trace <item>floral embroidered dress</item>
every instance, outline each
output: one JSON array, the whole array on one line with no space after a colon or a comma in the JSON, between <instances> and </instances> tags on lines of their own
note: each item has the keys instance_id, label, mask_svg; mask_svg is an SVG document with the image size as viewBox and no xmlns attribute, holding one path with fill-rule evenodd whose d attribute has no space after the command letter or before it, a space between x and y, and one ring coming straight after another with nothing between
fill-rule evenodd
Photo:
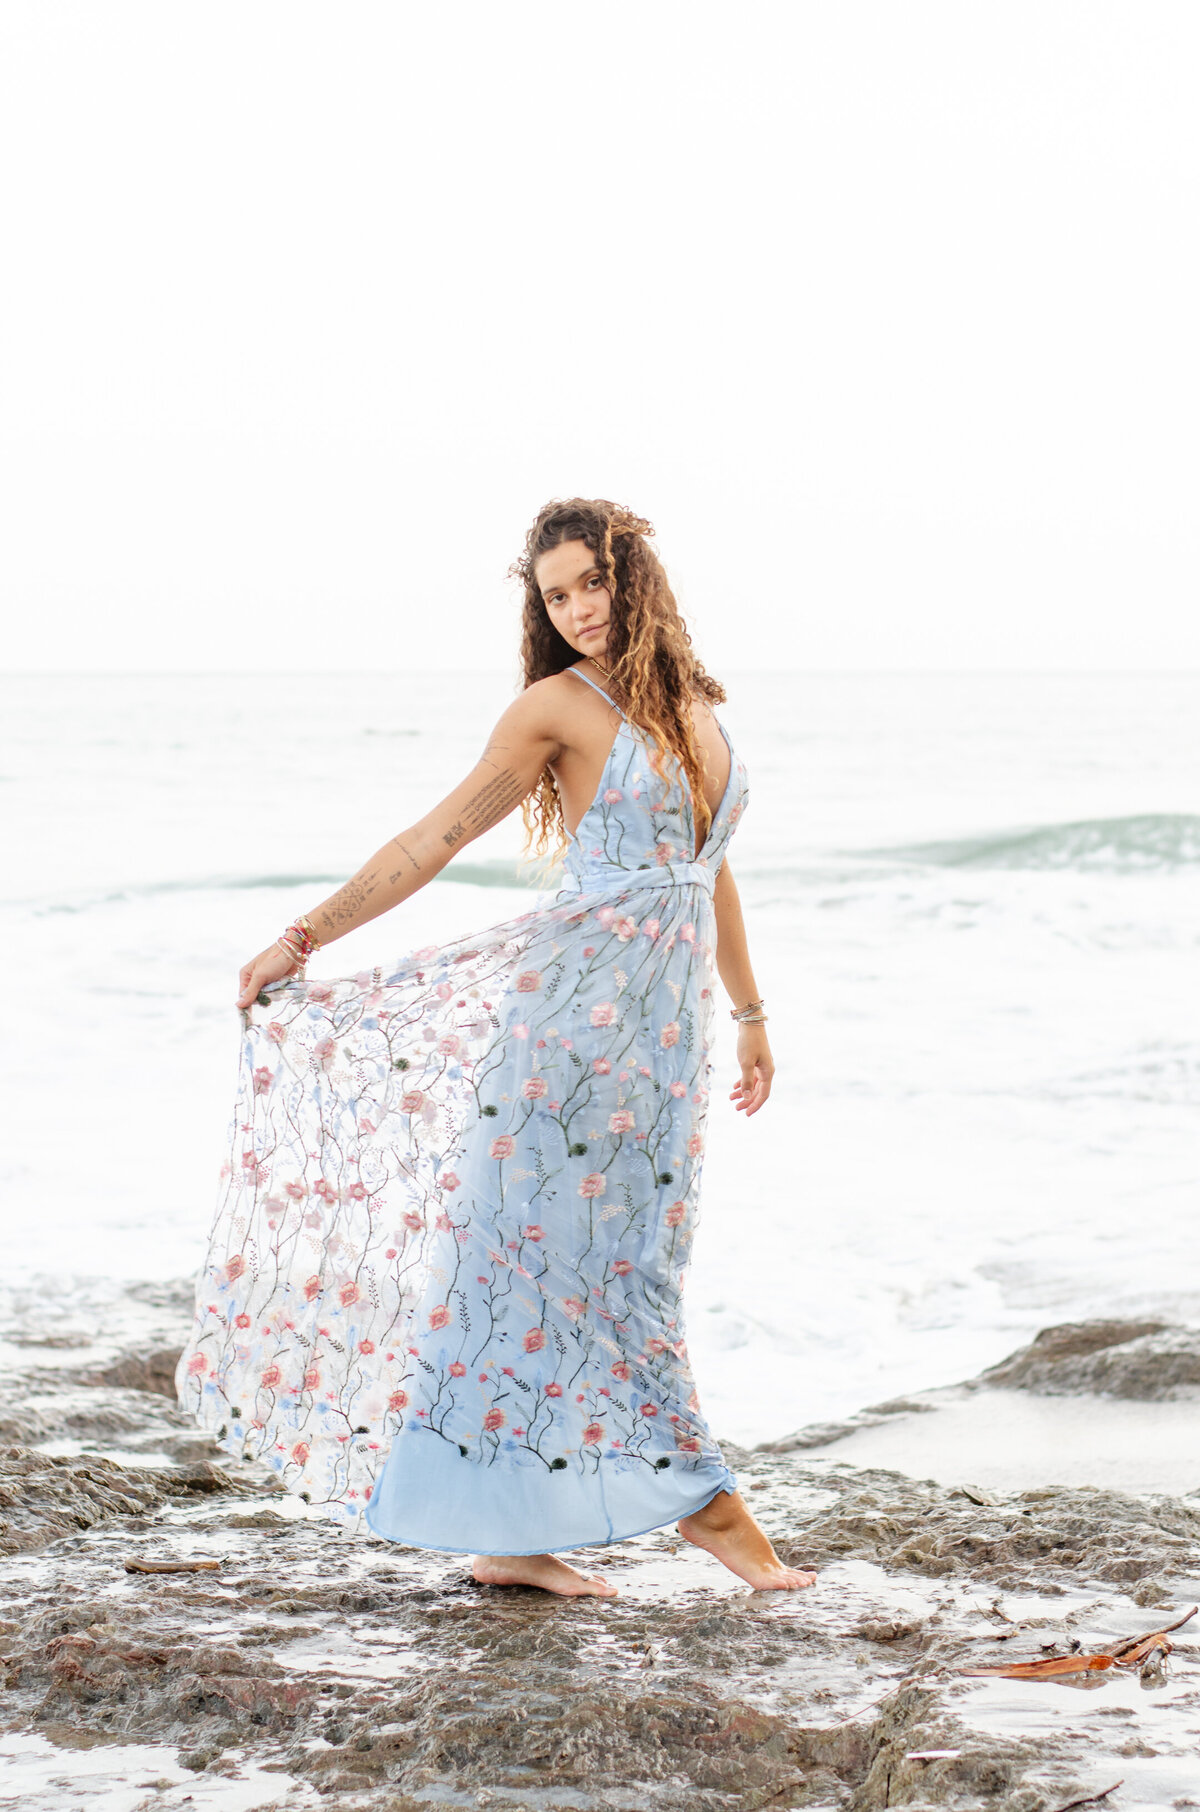
<instances>
[{"instance_id":1,"label":"floral embroidered dress","mask_svg":"<svg viewBox=\"0 0 1200 1812\"><path fill-rule=\"evenodd\" d=\"M472 938L418 950L394 967L333 981L283 982L247 1018L231 1152L178 1381L181 1404L231 1452L272 1464L288 1487L340 1519L406 1544L452 1552L528 1554L610 1541L676 1520L736 1483L702 1417L688 1361L681 1299L696 1221L708 1094L715 949L714 879L747 797L745 770L730 744L731 777L698 858L690 790L671 756L655 774L648 737L623 718L591 806L570 839L562 887L549 903Z\"/></svg>"}]
</instances>

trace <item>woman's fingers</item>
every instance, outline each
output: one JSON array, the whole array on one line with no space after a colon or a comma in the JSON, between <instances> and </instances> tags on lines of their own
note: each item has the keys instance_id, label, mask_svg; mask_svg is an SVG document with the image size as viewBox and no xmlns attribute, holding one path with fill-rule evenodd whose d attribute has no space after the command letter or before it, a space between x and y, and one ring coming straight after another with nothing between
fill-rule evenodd
<instances>
[{"instance_id":1,"label":"woman's fingers","mask_svg":"<svg viewBox=\"0 0 1200 1812\"><path fill-rule=\"evenodd\" d=\"M239 1009L247 1009L253 1004L263 987L286 978L299 967L279 949L263 951L239 972L239 993L236 1004Z\"/></svg>"},{"instance_id":2,"label":"woman's fingers","mask_svg":"<svg viewBox=\"0 0 1200 1812\"><path fill-rule=\"evenodd\" d=\"M742 1076L729 1095L737 1111L745 1111L748 1117L764 1105L770 1093L773 1070L763 1063L744 1064Z\"/></svg>"}]
</instances>

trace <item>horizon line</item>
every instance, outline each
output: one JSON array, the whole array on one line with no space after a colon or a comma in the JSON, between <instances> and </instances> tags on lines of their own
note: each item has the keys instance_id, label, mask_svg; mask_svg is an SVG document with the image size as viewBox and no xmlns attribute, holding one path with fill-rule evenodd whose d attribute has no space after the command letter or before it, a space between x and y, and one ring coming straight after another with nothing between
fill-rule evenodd
<instances>
[{"instance_id":1,"label":"horizon line","mask_svg":"<svg viewBox=\"0 0 1200 1812\"><path fill-rule=\"evenodd\" d=\"M56 669L52 668L0 669L0 679L44 678L141 679L171 678L176 679L238 678L253 679L410 677L414 676L511 677L511 668L412 667L400 668L239 668L235 669L123 668ZM723 672L749 677L781 676L802 677L931 677L978 676L1005 677L1200 676L1200 667L1016 667L880 668L850 667L817 668L769 666L759 667L724 667Z\"/></svg>"}]
</instances>

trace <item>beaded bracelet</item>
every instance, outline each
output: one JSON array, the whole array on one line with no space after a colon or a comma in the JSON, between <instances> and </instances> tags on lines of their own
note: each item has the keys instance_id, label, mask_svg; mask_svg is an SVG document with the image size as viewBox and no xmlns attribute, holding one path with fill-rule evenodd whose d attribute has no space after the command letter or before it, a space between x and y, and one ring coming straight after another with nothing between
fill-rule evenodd
<instances>
[{"instance_id":1,"label":"beaded bracelet","mask_svg":"<svg viewBox=\"0 0 1200 1812\"><path fill-rule=\"evenodd\" d=\"M740 1008L731 1010L730 1017L736 1021L744 1021L751 1015L760 1011L765 1003L760 999L749 1003Z\"/></svg>"}]
</instances>

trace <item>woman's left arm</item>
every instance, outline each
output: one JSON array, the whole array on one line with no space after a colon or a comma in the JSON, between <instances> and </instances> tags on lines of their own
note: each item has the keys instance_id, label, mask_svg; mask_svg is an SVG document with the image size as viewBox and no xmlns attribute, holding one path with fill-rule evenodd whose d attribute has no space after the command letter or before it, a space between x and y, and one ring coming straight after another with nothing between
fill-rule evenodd
<instances>
[{"instance_id":1,"label":"woman's left arm","mask_svg":"<svg viewBox=\"0 0 1200 1812\"><path fill-rule=\"evenodd\" d=\"M758 999L738 892L727 860L719 869L714 888L717 935L716 959L719 975L735 1009L745 1007ZM730 1095L738 1111L745 1111L748 1117L764 1105L770 1093L774 1071L765 1025L741 1023L738 1027L737 1055L741 1076Z\"/></svg>"}]
</instances>

